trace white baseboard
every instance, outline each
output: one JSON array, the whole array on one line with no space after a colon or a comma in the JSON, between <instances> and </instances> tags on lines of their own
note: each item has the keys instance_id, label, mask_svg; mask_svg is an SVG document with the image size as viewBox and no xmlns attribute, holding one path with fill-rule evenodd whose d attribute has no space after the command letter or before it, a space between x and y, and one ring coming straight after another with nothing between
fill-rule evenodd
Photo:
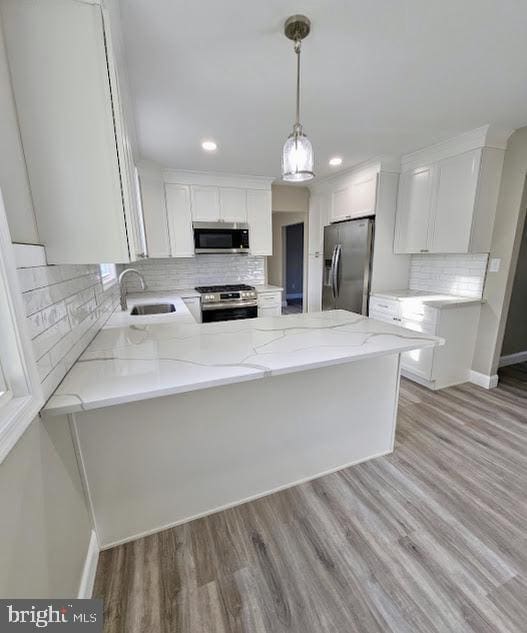
<instances>
[{"instance_id":1,"label":"white baseboard","mask_svg":"<svg viewBox=\"0 0 527 633\"><path fill-rule=\"evenodd\" d=\"M78 598L91 598L95 579L100 548L95 531L92 529L84 565L78 594Z\"/></svg>"},{"instance_id":2,"label":"white baseboard","mask_svg":"<svg viewBox=\"0 0 527 633\"><path fill-rule=\"evenodd\" d=\"M525 362L527 361L527 351L523 351L521 352L515 353L507 355L501 356L499 362L499 366L501 367L515 364Z\"/></svg>"},{"instance_id":3,"label":"white baseboard","mask_svg":"<svg viewBox=\"0 0 527 633\"><path fill-rule=\"evenodd\" d=\"M491 389L496 387L498 383L498 374L490 375L491 376L472 370L470 372L470 377L469 381L472 383L487 389Z\"/></svg>"}]
</instances>

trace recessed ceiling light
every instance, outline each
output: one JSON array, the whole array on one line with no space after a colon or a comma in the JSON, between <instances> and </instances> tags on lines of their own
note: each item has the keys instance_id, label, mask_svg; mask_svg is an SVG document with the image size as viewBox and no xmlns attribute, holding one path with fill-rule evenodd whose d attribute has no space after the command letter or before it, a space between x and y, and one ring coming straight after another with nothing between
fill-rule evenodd
<instances>
[{"instance_id":1,"label":"recessed ceiling light","mask_svg":"<svg viewBox=\"0 0 527 633\"><path fill-rule=\"evenodd\" d=\"M332 166L340 166L342 163L342 158L340 157L334 157L329 160L329 165Z\"/></svg>"},{"instance_id":2,"label":"recessed ceiling light","mask_svg":"<svg viewBox=\"0 0 527 633\"><path fill-rule=\"evenodd\" d=\"M204 150L210 152L215 151L217 148L217 144L213 141L208 140L210 141L203 141L201 145Z\"/></svg>"}]
</instances>

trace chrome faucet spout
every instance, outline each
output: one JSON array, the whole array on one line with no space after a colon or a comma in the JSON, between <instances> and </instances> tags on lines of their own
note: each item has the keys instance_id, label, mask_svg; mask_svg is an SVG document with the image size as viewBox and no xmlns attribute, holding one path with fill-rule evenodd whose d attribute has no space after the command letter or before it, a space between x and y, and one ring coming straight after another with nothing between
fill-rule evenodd
<instances>
[{"instance_id":1,"label":"chrome faucet spout","mask_svg":"<svg viewBox=\"0 0 527 633\"><path fill-rule=\"evenodd\" d=\"M123 311L127 310L126 280L127 275L130 273L136 274L139 278L141 285L142 290L146 290L147 286L143 277L137 269L129 268L124 270L120 273L118 281L120 290L120 304Z\"/></svg>"}]
</instances>

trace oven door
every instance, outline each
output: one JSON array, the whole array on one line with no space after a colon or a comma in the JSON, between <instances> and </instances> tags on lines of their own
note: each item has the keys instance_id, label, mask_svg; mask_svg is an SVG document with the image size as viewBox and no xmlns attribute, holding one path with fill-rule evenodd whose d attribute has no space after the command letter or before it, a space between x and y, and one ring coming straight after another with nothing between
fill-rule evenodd
<instances>
[{"instance_id":1,"label":"oven door","mask_svg":"<svg viewBox=\"0 0 527 633\"><path fill-rule=\"evenodd\" d=\"M247 224L239 223L199 223L197 222L193 224L194 240L194 249L196 254L213 253L249 253L249 233Z\"/></svg>"},{"instance_id":2,"label":"oven door","mask_svg":"<svg viewBox=\"0 0 527 633\"><path fill-rule=\"evenodd\" d=\"M255 318L258 316L257 311L257 306L244 307L227 307L208 310L202 310L202 323L211 322Z\"/></svg>"}]
</instances>

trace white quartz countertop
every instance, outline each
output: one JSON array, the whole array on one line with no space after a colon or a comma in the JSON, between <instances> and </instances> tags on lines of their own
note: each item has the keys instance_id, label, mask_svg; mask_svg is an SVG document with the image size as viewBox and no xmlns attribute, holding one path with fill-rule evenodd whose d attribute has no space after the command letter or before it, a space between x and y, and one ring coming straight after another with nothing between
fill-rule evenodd
<instances>
[{"instance_id":1,"label":"white quartz countertop","mask_svg":"<svg viewBox=\"0 0 527 633\"><path fill-rule=\"evenodd\" d=\"M407 301L411 300L418 301L422 304L437 308L444 308L462 305L470 305L481 304L484 302L481 298L467 297L416 290L404 289L399 290L394 290L372 293L372 296L380 298L402 301Z\"/></svg>"},{"instance_id":2,"label":"white quartz countertop","mask_svg":"<svg viewBox=\"0 0 527 633\"><path fill-rule=\"evenodd\" d=\"M176 290L164 292L155 291L149 292L131 293L127 295L128 311L122 311L119 305L103 327L108 328L133 326L143 326L149 324L161 323L184 322L195 323L195 320L191 314L183 301L184 297L194 296L195 295L184 294L184 291ZM132 316L130 312L135 305L153 304L154 303L172 303L175 307L177 311L171 313L151 315L136 315ZM199 296L197 292L195 296Z\"/></svg>"},{"instance_id":3,"label":"white quartz countertop","mask_svg":"<svg viewBox=\"0 0 527 633\"><path fill-rule=\"evenodd\" d=\"M44 409L44 414L59 414L76 412L200 389L316 368L442 344L443 340L342 310L201 324L185 317L182 309L181 316L168 322L140 324L136 319L132 325L118 327L110 325L101 330L64 379Z\"/></svg>"}]
</instances>

